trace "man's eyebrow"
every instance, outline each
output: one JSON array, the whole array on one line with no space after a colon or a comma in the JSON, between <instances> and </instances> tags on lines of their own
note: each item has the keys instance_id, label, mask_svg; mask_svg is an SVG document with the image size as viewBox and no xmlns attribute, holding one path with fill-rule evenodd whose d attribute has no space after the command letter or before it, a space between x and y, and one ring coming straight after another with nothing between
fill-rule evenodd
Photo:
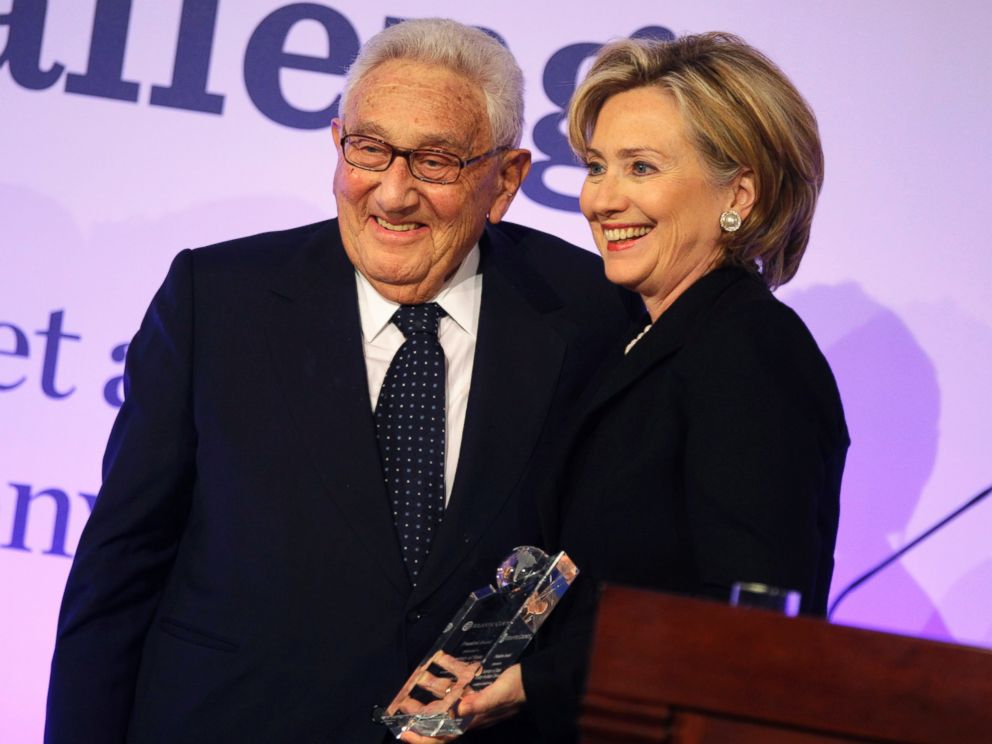
<instances>
[{"instance_id":1,"label":"man's eyebrow","mask_svg":"<svg viewBox=\"0 0 992 744\"><path fill-rule=\"evenodd\" d=\"M353 128L346 128L349 134L357 134L376 137L384 140L388 140L388 133L374 122L367 122Z\"/></svg>"},{"instance_id":2,"label":"man's eyebrow","mask_svg":"<svg viewBox=\"0 0 992 744\"><path fill-rule=\"evenodd\" d=\"M464 149L464 144L446 135L429 135L412 146L411 149L431 148L448 150L457 153ZM363 122L354 129L348 129L348 133L375 137L393 144L390 133L375 122Z\"/></svg>"},{"instance_id":3,"label":"man's eyebrow","mask_svg":"<svg viewBox=\"0 0 992 744\"><path fill-rule=\"evenodd\" d=\"M458 152L465 149L464 142L458 142L444 135L435 135L425 138L418 147L435 148Z\"/></svg>"}]
</instances>

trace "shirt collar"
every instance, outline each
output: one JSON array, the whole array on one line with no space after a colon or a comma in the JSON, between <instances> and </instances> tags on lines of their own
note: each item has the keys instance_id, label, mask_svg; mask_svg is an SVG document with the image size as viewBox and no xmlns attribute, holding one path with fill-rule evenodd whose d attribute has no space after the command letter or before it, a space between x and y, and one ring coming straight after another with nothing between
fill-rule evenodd
<instances>
[{"instance_id":1,"label":"shirt collar","mask_svg":"<svg viewBox=\"0 0 992 744\"><path fill-rule=\"evenodd\" d=\"M459 327L474 338L477 334L479 311L481 304L481 278L478 274L480 259L480 250L477 243L470 251L453 275L447 280L432 301L438 303ZM393 315L400 305L383 297L375 289L364 275L355 269L362 331L366 343L371 342L390 324Z\"/></svg>"}]
</instances>

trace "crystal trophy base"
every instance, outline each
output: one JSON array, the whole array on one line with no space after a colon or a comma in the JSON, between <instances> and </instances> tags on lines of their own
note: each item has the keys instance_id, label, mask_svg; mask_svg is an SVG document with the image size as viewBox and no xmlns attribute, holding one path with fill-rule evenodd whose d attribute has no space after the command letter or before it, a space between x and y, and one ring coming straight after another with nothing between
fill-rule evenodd
<instances>
[{"instance_id":1,"label":"crystal trophy base","mask_svg":"<svg viewBox=\"0 0 992 744\"><path fill-rule=\"evenodd\" d=\"M407 731L428 736L454 736L463 734L472 717L458 716L458 703L464 693L484 689L516 661L579 573L578 569L563 551L551 558L538 548L523 546L518 548L496 569L496 586L490 585L473 592L448 624L440 637L390 704L373 712L373 719L389 728L397 738Z\"/></svg>"}]
</instances>

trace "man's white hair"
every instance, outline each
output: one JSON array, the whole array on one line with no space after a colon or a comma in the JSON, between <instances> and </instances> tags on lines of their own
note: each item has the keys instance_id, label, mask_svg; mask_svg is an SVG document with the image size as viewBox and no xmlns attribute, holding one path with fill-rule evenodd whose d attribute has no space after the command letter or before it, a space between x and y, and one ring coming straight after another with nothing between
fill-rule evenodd
<instances>
[{"instance_id":1,"label":"man's white hair","mask_svg":"<svg viewBox=\"0 0 992 744\"><path fill-rule=\"evenodd\" d=\"M437 65L461 74L477 85L484 95L494 146L519 147L523 125L523 74L512 54L492 36L480 30L448 19L429 18L407 20L390 27L375 35L364 44L348 72L339 107L342 117L346 109L349 95L358 83L376 67L388 61L399 59Z\"/></svg>"}]
</instances>

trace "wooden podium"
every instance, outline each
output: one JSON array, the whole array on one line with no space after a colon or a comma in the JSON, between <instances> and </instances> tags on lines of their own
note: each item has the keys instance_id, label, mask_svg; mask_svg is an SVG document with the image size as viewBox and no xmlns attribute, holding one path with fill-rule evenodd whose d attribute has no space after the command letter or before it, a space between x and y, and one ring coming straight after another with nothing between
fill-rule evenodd
<instances>
[{"instance_id":1,"label":"wooden podium","mask_svg":"<svg viewBox=\"0 0 992 744\"><path fill-rule=\"evenodd\" d=\"M881 742L959 744L992 744L992 651L833 625L819 619L786 617L772 613L638 590L607 586L602 595L588 685L580 726L584 744L633 744L639 742L670 742L677 744L823 744L843 742Z\"/></svg>"}]
</instances>

